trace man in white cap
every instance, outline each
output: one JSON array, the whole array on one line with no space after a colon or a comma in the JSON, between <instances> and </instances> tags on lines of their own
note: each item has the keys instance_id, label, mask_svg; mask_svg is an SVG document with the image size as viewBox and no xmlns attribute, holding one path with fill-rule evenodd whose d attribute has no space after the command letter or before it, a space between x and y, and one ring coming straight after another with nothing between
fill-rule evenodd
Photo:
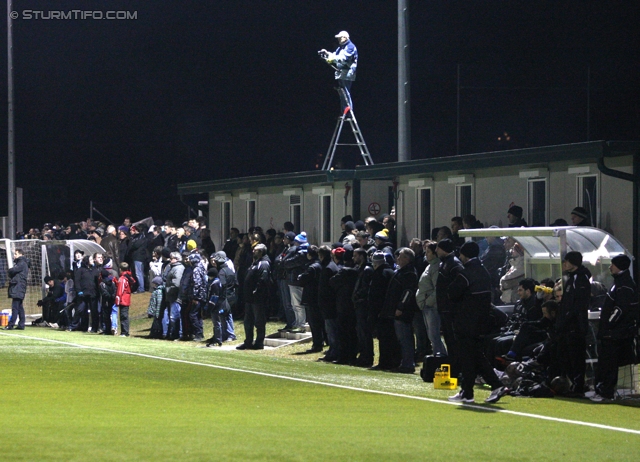
<instances>
[{"instance_id":1,"label":"man in white cap","mask_svg":"<svg viewBox=\"0 0 640 462\"><path fill-rule=\"evenodd\" d=\"M319 55L329 64L335 69L335 78L339 86L342 91L339 91L343 114L347 107L353 108L350 92L351 86L356 77L356 72L358 57L357 47L350 40L349 34L345 31L341 31L335 36L339 43L339 45L335 52L329 52L325 49L319 50Z\"/></svg>"}]
</instances>

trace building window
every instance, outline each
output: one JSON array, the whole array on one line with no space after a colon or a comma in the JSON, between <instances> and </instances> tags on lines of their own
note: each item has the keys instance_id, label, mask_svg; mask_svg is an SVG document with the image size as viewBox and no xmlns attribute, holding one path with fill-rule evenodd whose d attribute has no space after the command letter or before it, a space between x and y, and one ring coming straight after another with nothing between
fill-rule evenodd
<instances>
[{"instance_id":1,"label":"building window","mask_svg":"<svg viewBox=\"0 0 640 462\"><path fill-rule=\"evenodd\" d=\"M251 228L256 226L257 219L256 214L256 200L247 200L246 205L246 220L247 232Z\"/></svg>"},{"instance_id":2,"label":"building window","mask_svg":"<svg viewBox=\"0 0 640 462\"><path fill-rule=\"evenodd\" d=\"M583 175L577 177L578 187L577 202L579 206L583 207L588 211L591 225L597 227L599 223L600 212L599 207L599 179L597 175Z\"/></svg>"},{"instance_id":3,"label":"building window","mask_svg":"<svg viewBox=\"0 0 640 462\"><path fill-rule=\"evenodd\" d=\"M528 213L529 225L539 227L547 225L547 182L545 178L528 179Z\"/></svg>"},{"instance_id":4,"label":"building window","mask_svg":"<svg viewBox=\"0 0 640 462\"><path fill-rule=\"evenodd\" d=\"M461 217L465 217L467 215L474 214L472 187L471 184L456 184L456 215Z\"/></svg>"},{"instance_id":5,"label":"building window","mask_svg":"<svg viewBox=\"0 0 640 462\"><path fill-rule=\"evenodd\" d=\"M290 207L290 220L294 225L294 229L298 232L302 232L301 221L301 195L289 195Z\"/></svg>"},{"instance_id":6,"label":"building window","mask_svg":"<svg viewBox=\"0 0 640 462\"><path fill-rule=\"evenodd\" d=\"M230 230L231 226L231 202L223 201L221 204L221 227L222 241L224 242L229 239Z\"/></svg>"},{"instance_id":7,"label":"building window","mask_svg":"<svg viewBox=\"0 0 640 462\"><path fill-rule=\"evenodd\" d=\"M421 239L431 239L432 219L432 198L431 194L432 192L431 188L421 188L417 189L418 209L418 234Z\"/></svg>"},{"instance_id":8,"label":"building window","mask_svg":"<svg viewBox=\"0 0 640 462\"><path fill-rule=\"evenodd\" d=\"M332 209L331 205L332 195L321 195L320 197L321 239L322 243L332 243Z\"/></svg>"}]
</instances>

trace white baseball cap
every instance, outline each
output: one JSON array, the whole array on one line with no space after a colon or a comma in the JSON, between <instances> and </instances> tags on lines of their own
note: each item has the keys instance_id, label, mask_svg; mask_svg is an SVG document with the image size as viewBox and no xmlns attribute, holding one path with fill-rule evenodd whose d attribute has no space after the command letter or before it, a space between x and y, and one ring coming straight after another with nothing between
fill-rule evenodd
<instances>
[{"instance_id":1,"label":"white baseball cap","mask_svg":"<svg viewBox=\"0 0 640 462\"><path fill-rule=\"evenodd\" d=\"M341 31L334 37L339 38L344 37L348 39L349 39L349 33L346 31Z\"/></svg>"}]
</instances>

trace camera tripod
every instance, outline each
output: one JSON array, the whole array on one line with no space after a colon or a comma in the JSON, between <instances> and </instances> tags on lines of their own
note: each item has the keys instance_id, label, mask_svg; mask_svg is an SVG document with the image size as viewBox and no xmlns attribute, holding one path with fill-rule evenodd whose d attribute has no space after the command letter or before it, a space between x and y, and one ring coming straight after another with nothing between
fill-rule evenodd
<instances>
[{"instance_id":1,"label":"camera tripod","mask_svg":"<svg viewBox=\"0 0 640 462\"><path fill-rule=\"evenodd\" d=\"M338 119L329 148L323 164L322 170L330 170L333 160L335 152L338 146L358 146L363 159L366 165L372 165L374 164L354 114L351 108L347 105L342 114ZM355 143L339 143L340 137L345 121L349 122L356 141ZM335 89L340 93L341 100L348 101L344 88Z\"/></svg>"}]
</instances>

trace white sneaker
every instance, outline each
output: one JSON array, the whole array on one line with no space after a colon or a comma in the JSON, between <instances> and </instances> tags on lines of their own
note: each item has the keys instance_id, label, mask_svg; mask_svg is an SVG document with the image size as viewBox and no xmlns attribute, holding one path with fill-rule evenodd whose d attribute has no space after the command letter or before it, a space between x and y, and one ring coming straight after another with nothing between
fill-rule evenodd
<instances>
[{"instance_id":1,"label":"white sneaker","mask_svg":"<svg viewBox=\"0 0 640 462\"><path fill-rule=\"evenodd\" d=\"M600 403L609 401L608 399L603 397L597 393L593 394L595 395L589 397L589 399L593 402Z\"/></svg>"},{"instance_id":2,"label":"white sneaker","mask_svg":"<svg viewBox=\"0 0 640 462\"><path fill-rule=\"evenodd\" d=\"M490 395L489 396L485 401L485 403L497 403L500 399L506 393L507 389L505 386L492 390Z\"/></svg>"},{"instance_id":3,"label":"white sneaker","mask_svg":"<svg viewBox=\"0 0 640 462\"><path fill-rule=\"evenodd\" d=\"M469 398L465 397L464 393L461 389L457 394L449 397L448 401L454 402L458 402L470 404L475 402L473 397Z\"/></svg>"}]
</instances>

